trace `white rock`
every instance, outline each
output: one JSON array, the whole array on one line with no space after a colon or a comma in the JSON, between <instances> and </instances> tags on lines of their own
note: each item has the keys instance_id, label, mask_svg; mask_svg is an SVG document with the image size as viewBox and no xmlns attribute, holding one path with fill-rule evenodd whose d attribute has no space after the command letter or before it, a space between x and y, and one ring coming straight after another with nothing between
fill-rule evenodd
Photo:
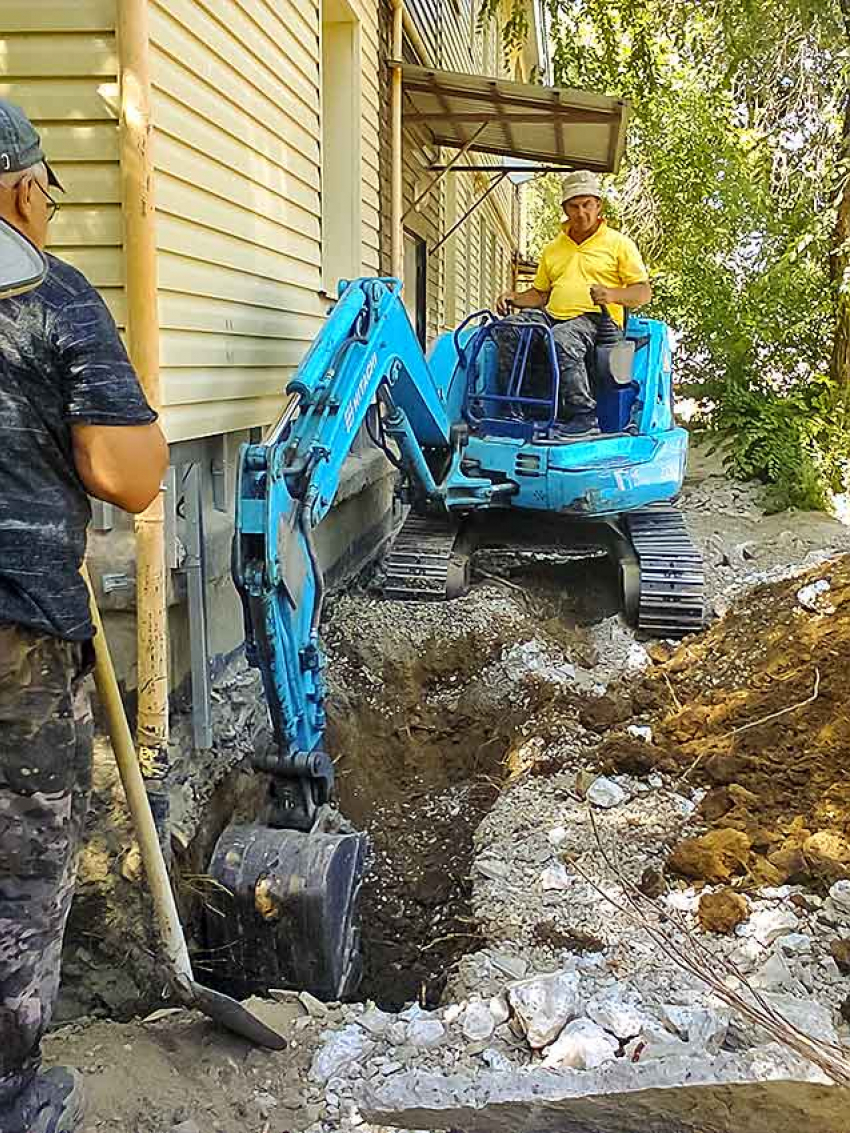
<instances>
[{"instance_id":1,"label":"white rock","mask_svg":"<svg viewBox=\"0 0 850 1133\"><path fill-rule=\"evenodd\" d=\"M826 596L831 589L829 580L821 579L802 587L797 593L798 604L804 609L810 612L825 614L835 613L835 607Z\"/></svg>"},{"instance_id":2,"label":"white rock","mask_svg":"<svg viewBox=\"0 0 850 1133\"><path fill-rule=\"evenodd\" d=\"M568 1023L553 1044L547 1048L542 1065L546 1067L567 1067L580 1070L594 1069L602 1064L615 1058L620 1045L608 1033L595 1023L587 1019L581 1018Z\"/></svg>"},{"instance_id":3,"label":"white rock","mask_svg":"<svg viewBox=\"0 0 850 1133\"><path fill-rule=\"evenodd\" d=\"M407 1039L407 1025L402 1021L396 1021L388 1025L385 1034L385 1038L390 1045L397 1046L403 1046Z\"/></svg>"},{"instance_id":4,"label":"white rock","mask_svg":"<svg viewBox=\"0 0 850 1133\"><path fill-rule=\"evenodd\" d=\"M827 1007L809 998L788 994L765 992L763 998L772 1010L783 1019L810 1037L828 1043L838 1043L838 1038L830 1011ZM757 1024L748 1020L734 1018L730 1029L730 1045L737 1046L743 1041L749 1044L765 1043L772 1036Z\"/></svg>"},{"instance_id":5,"label":"white rock","mask_svg":"<svg viewBox=\"0 0 850 1133\"><path fill-rule=\"evenodd\" d=\"M618 784L611 779L601 775L591 784L586 793L587 800L597 807L608 809L618 806L627 801L629 797L626 791Z\"/></svg>"},{"instance_id":6,"label":"white rock","mask_svg":"<svg viewBox=\"0 0 850 1133\"><path fill-rule=\"evenodd\" d=\"M660 1009L666 1026L693 1048L714 1053L721 1048L726 1036L729 1024L729 1017L727 1013L702 1007L667 1004Z\"/></svg>"},{"instance_id":7,"label":"white rock","mask_svg":"<svg viewBox=\"0 0 850 1133\"><path fill-rule=\"evenodd\" d=\"M500 995L494 996L490 999L488 1004L490 1012L497 1026L507 1022L510 1016L510 1011L506 999Z\"/></svg>"},{"instance_id":8,"label":"white rock","mask_svg":"<svg viewBox=\"0 0 850 1133\"><path fill-rule=\"evenodd\" d=\"M757 988L777 992L799 992L803 990L799 981L793 974L782 954L773 951L766 961L755 973L751 978L752 985Z\"/></svg>"},{"instance_id":9,"label":"white rock","mask_svg":"<svg viewBox=\"0 0 850 1133\"><path fill-rule=\"evenodd\" d=\"M628 726L627 730L628 734L645 742L651 743L653 738L652 730L649 726L632 724Z\"/></svg>"},{"instance_id":10,"label":"white rock","mask_svg":"<svg viewBox=\"0 0 850 1133\"><path fill-rule=\"evenodd\" d=\"M362 1061L374 1050L375 1044L361 1028L355 1024L351 1024L333 1033L315 1055L309 1074L311 1080L324 1083L339 1073L342 1068L356 1061Z\"/></svg>"},{"instance_id":11,"label":"white rock","mask_svg":"<svg viewBox=\"0 0 850 1133\"><path fill-rule=\"evenodd\" d=\"M462 1027L463 1034L469 1041L480 1041L490 1038L495 1029L496 1023L488 1003L482 1000L473 1000L468 1006L463 1016Z\"/></svg>"},{"instance_id":12,"label":"white rock","mask_svg":"<svg viewBox=\"0 0 850 1133\"><path fill-rule=\"evenodd\" d=\"M659 789L664 785L664 781L663 777L660 773L654 772L648 776L647 781L650 786L654 789Z\"/></svg>"},{"instance_id":13,"label":"white rock","mask_svg":"<svg viewBox=\"0 0 850 1133\"><path fill-rule=\"evenodd\" d=\"M512 1070L512 1063L504 1054L493 1048L488 1048L481 1052L481 1057L487 1066L494 1070L503 1071L508 1071Z\"/></svg>"},{"instance_id":14,"label":"white rock","mask_svg":"<svg viewBox=\"0 0 850 1133\"><path fill-rule=\"evenodd\" d=\"M554 847L559 845L567 838L567 829L563 826L557 826L550 830L547 835L548 840Z\"/></svg>"},{"instance_id":15,"label":"white rock","mask_svg":"<svg viewBox=\"0 0 850 1133\"><path fill-rule=\"evenodd\" d=\"M661 1059L671 1057L689 1056L692 1052L691 1047L685 1042L662 1027L650 1025L643 1030L641 1034L626 1045L625 1050L625 1059L630 1062L641 1062L651 1059Z\"/></svg>"},{"instance_id":16,"label":"white rock","mask_svg":"<svg viewBox=\"0 0 850 1133\"><path fill-rule=\"evenodd\" d=\"M674 890L664 896L663 900L670 908L676 911L688 913L695 913L698 907L701 896L691 888L683 890Z\"/></svg>"},{"instance_id":17,"label":"white rock","mask_svg":"<svg viewBox=\"0 0 850 1133\"><path fill-rule=\"evenodd\" d=\"M493 859L479 859L474 863L476 869L486 878L490 880L502 880L506 878L510 871L509 865L505 862Z\"/></svg>"},{"instance_id":18,"label":"white rock","mask_svg":"<svg viewBox=\"0 0 850 1133\"><path fill-rule=\"evenodd\" d=\"M821 975L826 979L831 982L839 980L843 978L836 962L831 955L826 955L821 958L820 965Z\"/></svg>"},{"instance_id":19,"label":"white rock","mask_svg":"<svg viewBox=\"0 0 850 1133\"><path fill-rule=\"evenodd\" d=\"M418 1018L407 1024L406 1041L413 1046L429 1049L438 1046L444 1041L446 1034L444 1026L438 1019Z\"/></svg>"},{"instance_id":20,"label":"white rock","mask_svg":"<svg viewBox=\"0 0 850 1133\"><path fill-rule=\"evenodd\" d=\"M850 880L842 879L834 883L829 891L829 897L835 909L845 915L850 915Z\"/></svg>"},{"instance_id":21,"label":"white rock","mask_svg":"<svg viewBox=\"0 0 850 1133\"><path fill-rule=\"evenodd\" d=\"M589 1019L619 1039L624 1041L639 1035L648 1022L645 1015L633 1005L624 1000L615 992L609 995L592 999L587 1005L585 1013Z\"/></svg>"},{"instance_id":22,"label":"white rock","mask_svg":"<svg viewBox=\"0 0 850 1133\"><path fill-rule=\"evenodd\" d=\"M765 946L770 945L781 936L798 931L799 925L798 918L791 909L782 907L765 907L753 913L749 920L749 927L754 938L761 944Z\"/></svg>"},{"instance_id":23,"label":"white rock","mask_svg":"<svg viewBox=\"0 0 850 1133\"><path fill-rule=\"evenodd\" d=\"M630 647L625 660L625 667L630 670L637 671L644 669L650 664L650 658L646 649L638 643L633 643Z\"/></svg>"},{"instance_id":24,"label":"white rock","mask_svg":"<svg viewBox=\"0 0 850 1133\"><path fill-rule=\"evenodd\" d=\"M391 1015L382 1011L376 1007L370 1007L360 1016L356 1019L357 1024L375 1037L379 1037L384 1035L393 1018Z\"/></svg>"},{"instance_id":25,"label":"white rock","mask_svg":"<svg viewBox=\"0 0 850 1133\"><path fill-rule=\"evenodd\" d=\"M778 945L783 954L790 956L801 956L811 953L813 945L812 939L804 933L797 932L781 936L778 940Z\"/></svg>"},{"instance_id":26,"label":"white rock","mask_svg":"<svg viewBox=\"0 0 850 1133\"><path fill-rule=\"evenodd\" d=\"M563 891L568 889L573 885L575 878L569 874L564 864L559 861L547 867L540 875L540 886L543 891Z\"/></svg>"},{"instance_id":27,"label":"white rock","mask_svg":"<svg viewBox=\"0 0 850 1133\"><path fill-rule=\"evenodd\" d=\"M538 976L509 985L507 990L508 1000L516 1015L531 1047L537 1050L547 1046L553 1041L567 1023L580 1013L579 975L572 971L560 971Z\"/></svg>"},{"instance_id":28,"label":"white rock","mask_svg":"<svg viewBox=\"0 0 850 1133\"><path fill-rule=\"evenodd\" d=\"M744 937L729 955L730 962L743 973L748 973L754 970L759 963L763 961L765 953L764 948L752 937Z\"/></svg>"}]
</instances>

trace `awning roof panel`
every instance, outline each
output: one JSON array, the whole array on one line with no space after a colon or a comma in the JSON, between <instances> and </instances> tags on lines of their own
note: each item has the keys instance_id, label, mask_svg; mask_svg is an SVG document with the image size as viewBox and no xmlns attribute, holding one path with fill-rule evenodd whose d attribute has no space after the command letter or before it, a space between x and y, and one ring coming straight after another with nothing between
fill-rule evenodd
<instances>
[{"instance_id":1,"label":"awning roof panel","mask_svg":"<svg viewBox=\"0 0 850 1133\"><path fill-rule=\"evenodd\" d=\"M571 89L546 87L433 69L402 63L405 122L426 126L438 145L453 148L468 146L469 150L594 170L598 172L617 171L623 151L629 107L623 100Z\"/></svg>"}]
</instances>

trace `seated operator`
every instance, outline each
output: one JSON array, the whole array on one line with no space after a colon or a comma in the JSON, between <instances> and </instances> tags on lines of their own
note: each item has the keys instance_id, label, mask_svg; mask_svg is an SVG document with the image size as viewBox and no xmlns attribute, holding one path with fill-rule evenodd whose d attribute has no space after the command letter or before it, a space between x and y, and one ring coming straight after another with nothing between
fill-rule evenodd
<instances>
[{"instance_id":1,"label":"seated operator","mask_svg":"<svg viewBox=\"0 0 850 1133\"><path fill-rule=\"evenodd\" d=\"M588 171L574 171L562 179L562 203L567 218L559 235L543 248L533 286L523 292L507 291L496 299L496 312L505 316L509 307L524 309L501 322L497 336L500 349L500 376L504 389L512 364L520 327L530 322L544 323L552 328L560 370L559 437L579 437L598 434L599 428L595 401L586 365L586 355L595 342L600 305L605 304L614 320L622 327L625 307L636 307L651 301L651 290L646 269L637 246L629 237L609 227L602 217L601 187L597 175Z\"/></svg>"}]
</instances>

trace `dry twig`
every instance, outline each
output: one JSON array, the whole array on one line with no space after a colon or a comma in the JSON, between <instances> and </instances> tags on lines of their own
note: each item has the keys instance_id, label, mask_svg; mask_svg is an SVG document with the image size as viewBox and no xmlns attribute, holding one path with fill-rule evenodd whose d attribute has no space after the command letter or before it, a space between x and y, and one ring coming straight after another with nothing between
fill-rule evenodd
<instances>
[{"instance_id":1,"label":"dry twig","mask_svg":"<svg viewBox=\"0 0 850 1133\"><path fill-rule=\"evenodd\" d=\"M843 1047L812 1038L781 1015L728 959L714 954L697 938L685 920L673 910L661 909L655 900L644 895L637 886L626 878L610 858L602 843L594 815L589 810L591 826L603 861L621 886L623 902L616 900L572 857L565 859L600 897L629 918L634 925L642 929L667 957L684 970L695 975L712 990L719 999L769 1034L774 1039L818 1067L837 1085L850 1088L850 1062ZM661 925L662 919L672 923L686 939L686 947ZM752 998L752 1003L739 992L728 987L723 976L733 978Z\"/></svg>"}]
</instances>

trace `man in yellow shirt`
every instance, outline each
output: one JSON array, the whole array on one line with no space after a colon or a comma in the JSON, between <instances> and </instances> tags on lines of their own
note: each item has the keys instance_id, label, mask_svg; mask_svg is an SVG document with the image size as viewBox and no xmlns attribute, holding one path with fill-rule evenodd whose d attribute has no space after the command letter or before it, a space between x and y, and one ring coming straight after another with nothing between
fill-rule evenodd
<instances>
[{"instance_id":1,"label":"man in yellow shirt","mask_svg":"<svg viewBox=\"0 0 850 1133\"><path fill-rule=\"evenodd\" d=\"M560 369L559 435L570 438L593 435L599 432L596 406L586 365L587 352L594 346L603 303L617 323L622 327L625 307L638 307L650 301L651 291L648 274L636 244L627 236L609 227L602 216L601 186L596 174L580 170L565 175L562 182L562 202L566 217L561 233L543 249L532 287L522 292L506 291L496 299L496 311L504 316L510 308L520 308L519 313L510 315L499 325L500 367L505 377L510 371L520 328L531 323L552 327Z\"/></svg>"}]
</instances>

